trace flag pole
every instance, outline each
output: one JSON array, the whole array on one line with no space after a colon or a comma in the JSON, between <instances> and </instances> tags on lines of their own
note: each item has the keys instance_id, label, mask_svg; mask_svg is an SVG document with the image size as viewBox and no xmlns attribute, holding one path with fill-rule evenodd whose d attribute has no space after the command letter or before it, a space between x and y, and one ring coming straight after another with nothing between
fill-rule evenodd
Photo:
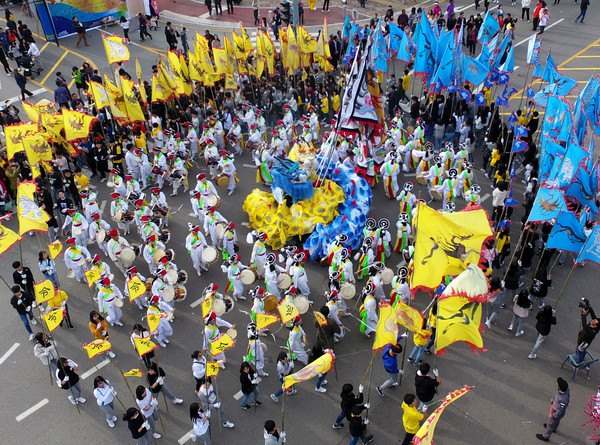
<instances>
[{"instance_id":1,"label":"flag pole","mask_svg":"<svg viewBox=\"0 0 600 445\"><path fill-rule=\"evenodd\" d=\"M567 284L577 264L578 263L574 263L562 287L558 297L553 307L553 310L557 310L556 309L561 298L563 294Z\"/></svg>"},{"instance_id":2,"label":"flag pole","mask_svg":"<svg viewBox=\"0 0 600 445\"><path fill-rule=\"evenodd\" d=\"M513 261L517 250L517 246L519 246L523 237L524 231L526 230L522 230L519 238L516 245L515 244L515 249L514 249L510 260L507 266L507 269L504 276L502 280L503 281L505 280L508 274L508 270L509 270L511 265Z\"/></svg>"},{"instance_id":3,"label":"flag pole","mask_svg":"<svg viewBox=\"0 0 600 445\"><path fill-rule=\"evenodd\" d=\"M158 355L155 351L154 353L157 366L157 373L160 378L160 367L158 357ZM167 408L167 413L170 414L169 406L168 406L166 398L164 391L163 392L161 388L161 391L163 395L164 402ZM161 420L161 426L162 424L162 418ZM163 425L163 429L164 431L164 427Z\"/></svg>"},{"instance_id":4,"label":"flag pole","mask_svg":"<svg viewBox=\"0 0 600 445\"><path fill-rule=\"evenodd\" d=\"M528 84L528 78L531 66L531 64L529 63L527 63L527 71L526 73L524 85L520 100L518 109L520 110L522 105L523 98L523 94L524 92L526 96Z\"/></svg>"}]
</instances>

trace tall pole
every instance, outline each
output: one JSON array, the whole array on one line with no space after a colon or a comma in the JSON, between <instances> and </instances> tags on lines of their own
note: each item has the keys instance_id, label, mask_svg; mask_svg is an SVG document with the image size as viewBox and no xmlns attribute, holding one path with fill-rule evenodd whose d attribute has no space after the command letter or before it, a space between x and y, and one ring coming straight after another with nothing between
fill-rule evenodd
<instances>
[{"instance_id":1,"label":"tall pole","mask_svg":"<svg viewBox=\"0 0 600 445\"><path fill-rule=\"evenodd\" d=\"M295 31L300 24L299 11L299 1L297 0L292 0L292 5L293 23L293 27Z\"/></svg>"},{"instance_id":2,"label":"tall pole","mask_svg":"<svg viewBox=\"0 0 600 445\"><path fill-rule=\"evenodd\" d=\"M48 7L47 2L46 0L42 0L43 3L52 29L52 33L54 34L55 42L55 43L59 48L60 46L59 41L54 24L52 18L50 11Z\"/></svg>"}]
</instances>

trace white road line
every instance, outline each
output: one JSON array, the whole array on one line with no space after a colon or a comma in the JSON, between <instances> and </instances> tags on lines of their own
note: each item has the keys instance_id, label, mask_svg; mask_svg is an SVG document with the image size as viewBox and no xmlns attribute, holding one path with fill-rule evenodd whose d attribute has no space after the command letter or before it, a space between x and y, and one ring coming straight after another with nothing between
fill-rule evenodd
<instances>
[{"instance_id":1,"label":"white road line","mask_svg":"<svg viewBox=\"0 0 600 445\"><path fill-rule=\"evenodd\" d=\"M101 204L100 205L100 215L102 216L103 213L107 204L107 200L102 200Z\"/></svg>"},{"instance_id":2,"label":"white road line","mask_svg":"<svg viewBox=\"0 0 600 445\"><path fill-rule=\"evenodd\" d=\"M249 222L242 222L241 225L245 227L249 227Z\"/></svg>"},{"instance_id":3,"label":"white road line","mask_svg":"<svg viewBox=\"0 0 600 445\"><path fill-rule=\"evenodd\" d=\"M490 194L488 193L486 194L481 198L480 202L482 203L486 201L490 196Z\"/></svg>"},{"instance_id":4,"label":"white road line","mask_svg":"<svg viewBox=\"0 0 600 445\"><path fill-rule=\"evenodd\" d=\"M49 403L49 400L46 398L39 402L35 405L25 411L17 416L16 415L16 420L19 422L23 420L27 417L32 414L36 411L44 406Z\"/></svg>"},{"instance_id":5,"label":"white road line","mask_svg":"<svg viewBox=\"0 0 600 445\"><path fill-rule=\"evenodd\" d=\"M545 28L545 31L557 25L566 19L562 18L558 20ZM528 41L531 37L532 36L530 36L526 38L514 45L514 47L517 47Z\"/></svg>"},{"instance_id":6,"label":"white road line","mask_svg":"<svg viewBox=\"0 0 600 445\"><path fill-rule=\"evenodd\" d=\"M256 166L255 165L247 164L242 164L243 167L250 168L256 168Z\"/></svg>"},{"instance_id":7,"label":"white road line","mask_svg":"<svg viewBox=\"0 0 600 445\"><path fill-rule=\"evenodd\" d=\"M1 357L0 358L0 365L4 363L9 357L20 345L19 343L14 343L9 350Z\"/></svg>"},{"instance_id":8,"label":"white road line","mask_svg":"<svg viewBox=\"0 0 600 445\"><path fill-rule=\"evenodd\" d=\"M181 445L185 444L189 439L190 441L192 434L193 436L194 429L192 429L189 431L183 436L179 439L178 440L178 444Z\"/></svg>"},{"instance_id":9,"label":"white road line","mask_svg":"<svg viewBox=\"0 0 600 445\"><path fill-rule=\"evenodd\" d=\"M44 93L48 91L48 90L44 88L40 88L33 91L32 92L32 96L29 96L29 98L33 97L42 93ZM9 99L7 99L15 103L21 102L22 99L21 96L16 96Z\"/></svg>"},{"instance_id":10,"label":"white road line","mask_svg":"<svg viewBox=\"0 0 600 445\"><path fill-rule=\"evenodd\" d=\"M82 374L80 377L83 380L97 372L98 370L107 365L111 361L108 359L104 359L103 361L99 363L91 369Z\"/></svg>"},{"instance_id":11,"label":"white road line","mask_svg":"<svg viewBox=\"0 0 600 445\"><path fill-rule=\"evenodd\" d=\"M239 391L235 394L234 394L233 398L236 400L238 400L242 399L243 395L242 391L241 390Z\"/></svg>"},{"instance_id":12,"label":"white road line","mask_svg":"<svg viewBox=\"0 0 600 445\"><path fill-rule=\"evenodd\" d=\"M201 304L204 299L205 298L201 298L191 303L190 306L192 308L194 308Z\"/></svg>"}]
</instances>

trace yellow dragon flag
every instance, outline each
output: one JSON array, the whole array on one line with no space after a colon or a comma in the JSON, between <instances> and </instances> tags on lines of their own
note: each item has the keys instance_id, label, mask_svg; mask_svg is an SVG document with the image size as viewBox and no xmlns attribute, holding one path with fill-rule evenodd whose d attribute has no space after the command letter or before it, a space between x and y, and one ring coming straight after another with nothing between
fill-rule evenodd
<instances>
[{"instance_id":1,"label":"yellow dragon flag","mask_svg":"<svg viewBox=\"0 0 600 445\"><path fill-rule=\"evenodd\" d=\"M466 385L462 388L454 391L448 394L444 399L442 403L427 419L421 426L413 439L413 445L433 445L433 437L435 428L440 417L443 412L448 405L464 395L473 388Z\"/></svg>"},{"instance_id":2,"label":"yellow dragon flag","mask_svg":"<svg viewBox=\"0 0 600 445\"><path fill-rule=\"evenodd\" d=\"M139 60L136 56L136 75L140 93L143 103L146 104L148 103L148 98L144 86L141 67L139 61Z\"/></svg>"},{"instance_id":3,"label":"yellow dragon flag","mask_svg":"<svg viewBox=\"0 0 600 445\"><path fill-rule=\"evenodd\" d=\"M389 344L397 345L398 327L395 310L391 305L384 303L379 305L379 319L376 327L375 340L373 346L374 351L378 350Z\"/></svg>"},{"instance_id":4,"label":"yellow dragon flag","mask_svg":"<svg viewBox=\"0 0 600 445\"><path fill-rule=\"evenodd\" d=\"M205 75L210 74L214 74L215 70L210 59L209 52L202 49L200 49L199 53L196 54L197 60L203 71Z\"/></svg>"},{"instance_id":5,"label":"yellow dragon flag","mask_svg":"<svg viewBox=\"0 0 600 445\"><path fill-rule=\"evenodd\" d=\"M300 63L300 59L296 37L293 29L291 25L288 25L286 32L287 42L287 64L289 68L293 70L299 68Z\"/></svg>"},{"instance_id":6,"label":"yellow dragon flag","mask_svg":"<svg viewBox=\"0 0 600 445\"><path fill-rule=\"evenodd\" d=\"M324 355L323 355L297 372L287 376L284 379L283 388L286 389L297 383L303 382L317 376L317 375L327 373L332 367L335 357L332 350L326 350Z\"/></svg>"},{"instance_id":7,"label":"yellow dragon flag","mask_svg":"<svg viewBox=\"0 0 600 445\"><path fill-rule=\"evenodd\" d=\"M398 323L404 326L409 330L413 332L417 332L422 329L423 321L423 317L418 310L413 307L407 305L398 299L396 299L396 312L395 314L397 323Z\"/></svg>"},{"instance_id":8,"label":"yellow dragon flag","mask_svg":"<svg viewBox=\"0 0 600 445\"><path fill-rule=\"evenodd\" d=\"M176 53L172 51L170 51L167 56L171 67L171 72L173 73L174 79L177 85L177 91L182 94L191 95L193 89L191 84L189 80L189 74L184 58L183 66L180 59ZM185 72L184 69L184 65L185 67Z\"/></svg>"},{"instance_id":9,"label":"yellow dragon flag","mask_svg":"<svg viewBox=\"0 0 600 445\"><path fill-rule=\"evenodd\" d=\"M262 35L262 40L264 47L268 73L271 75L275 74L274 66L274 60L276 56L276 52L275 47L269 35L260 31L259 34Z\"/></svg>"},{"instance_id":10,"label":"yellow dragon flag","mask_svg":"<svg viewBox=\"0 0 600 445\"><path fill-rule=\"evenodd\" d=\"M328 323L327 319L321 312L317 311L313 311L313 313L320 328L321 327L327 325Z\"/></svg>"},{"instance_id":11,"label":"yellow dragon flag","mask_svg":"<svg viewBox=\"0 0 600 445\"><path fill-rule=\"evenodd\" d=\"M237 89L237 85L232 75L226 75L225 82L225 89L231 90L235 90Z\"/></svg>"},{"instance_id":12,"label":"yellow dragon flag","mask_svg":"<svg viewBox=\"0 0 600 445\"><path fill-rule=\"evenodd\" d=\"M63 108L63 116L65 128L65 138L69 141L81 139L87 137L90 131L90 127L92 123L96 118L92 116L77 111L73 111Z\"/></svg>"},{"instance_id":13,"label":"yellow dragon flag","mask_svg":"<svg viewBox=\"0 0 600 445\"><path fill-rule=\"evenodd\" d=\"M109 341L98 339L90 343L82 345L86 351L90 359L99 354L111 349L111 344Z\"/></svg>"},{"instance_id":14,"label":"yellow dragon flag","mask_svg":"<svg viewBox=\"0 0 600 445\"><path fill-rule=\"evenodd\" d=\"M228 36L225 36L224 40L225 40L224 46L226 51L227 57L227 73L232 76L233 76L235 68L235 53L231 41Z\"/></svg>"},{"instance_id":15,"label":"yellow dragon flag","mask_svg":"<svg viewBox=\"0 0 600 445\"><path fill-rule=\"evenodd\" d=\"M37 133L38 131L38 125L35 123L26 123L24 124L19 124L7 126L4 127L5 139L6 137L7 155L9 160L13 158L15 153L24 151L22 140L25 136Z\"/></svg>"},{"instance_id":16,"label":"yellow dragon flag","mask_svg":"<svg viewBox=\"0 0 600 445\"><path fill-rule=\"evenodd\" d=\"M126 44L123 38L119 36L114 35L110 36L103 37L104 46L107 57L109 64L120 62L128 62L130 58L130 54Z\"/></svg>"},{"instance_id":17,"label":"yellow dragon flag","mask_svg":"<svg viewBox=\"0 0 600 445\"><path fill-rule=\"evenodd\" d=\"M9 250L15 243L22 239L17 233L7 228L0 224L0 255L5 252Z\"/></svg>"},{"instance_id":18,"label":"yellow dragon flag","mask_svg":"<svg viewBox=\"0 0 600 445\"><path fill-rule=\"evenodd\" d=\"M256 74L259 79L262 75L266 64L266 51L264 47L263 39L260 32L257 37L256 60Z\"/></svg>"},{"instance_id":19,"label":"yellow dragon flag","mask_svg":"<svg viewBox=\"0 0 600 445\"><path fill-rule=\"evenodd\" d=\"M32 122L39 123L39 119L40 113L39 107L37 105L22 101L22 105L25 112L29 118Z\"/></svg>"},{"instance_id":20,"label":"yellow dragon flag","mask_svg":"<svg viewBox=\"0 0 600 445\"><path fill-rule=\"evenodd\" d=\"M285 30L281 28L279 28L278 32L279 36L280 46L281 60L283 65L287 72L288 68L289 70L288 61L288 55L287 57L288 50L288 46L287 35Z\"/></svg>"},{"instance_id":21,"label":"yellow dragon flag","mask_svg":"<svg viewBox=\"0 0 600 445\"><path fill-rule=\"evenodd\" d=\"M443 354L445 348L453 343L460 341L466 342L475 353L477 348L483 348L483 342L479 328L481 323L482 311L482 304L464 297L450 296L452 297L441 297L438 303L436 336L435 341L436 354Z\"/></svg>"},{"instance_id":22,"label":"yellow dragon flag","mask_svg":"<svg viewBox=\"0 0 600 445\"><path fill-rule=\"evenodd\" d=\"M159 347L155 343L150 340L150 336L146 337L134 338L134 342L137 351L140 357Z\"/></svg>"},{"instance_id":23,"label":"yellow dragon flag","mask_svg":"<svg viewBox=\"0 0 600 445\"><path fill-rule=\"evenodd\" d=\"M63 140L61 132L64 130L64 120L62 110L58 112L40 112L40 125L47 130L48 133L51 134L51 138L53 142L59 142ZM75 151L72 155L78 155Z\"/></svg>"},{"instance_id":24,"label":"yellow dragon flag","mask_svg":"<svg viewBox=\"0 0 600 445\"><path fill-rule=\"evenodd\" d=\"M241 32L244 45L244 50L246 54L246 59L250 54L250 53L254 51L254 48L248 35L242 23L240 23Z\"/></svg>"},{"instance_id":25,"label":"yellow dragon flag","mask_svg":"<svg viewBox=\"0 0 600 445\"><path fill-rule=\"evenodd\" d=\"M61 242L57 240L58 241L48 244L49 253L52 260L53 260L62 252L63 248L63 246Z\"/></svg>"},{"instance_id":26,"label":"yellow dragon flag","mask_svg":"<svg viewBox=\"0 0 600 445\"><path fill-rule=\"evenodd\" d=\"M54 285L51 280L47 279L38 283L34 283L34 291L37 305L39 305L55 297L56 293L56 289Z\"/></svg>"},{"instance_id":27,"label":"yellow dragon flag","mask_svg":"<svg viewBox=\"0 0 600 445\"><path fill-rule=\"evenodd\" d=\"M145 294L146 290L145 285L136 274L133 278L127 281L127 285L129 293L129 297L130 303L136 299Z\"/></svg>"},{"instance_id":28,"label":"yellow dragon flag","mask_svg":"<svg viewBox=\"0 0 600 445\"><path fill-rule=\"evenodd\" d=\"M189 71L188 62L187 64L186 57L181 53L179 53L179 63L181 70L181 71L186 82L190 83L191 86Z\"/></svg>"},{"instance_id":29,"label":"yellow dragon flag","mask_svg":"<svg viewBox=\"0 0 600 445\"><path fill-rule=\"evenodd\" d=\"M213 54L216 73L220 74L220 75L228 73L228 60L225 48L218 48L213 46L212 50Z\"/></svg>"},{"instance_id":30,"label":"yellow dragon flag","mask_svg":"<svg viewBox=\"0 0 600 445\"><path fill-rule=\"evenodd\" d=\"M235 57L238 60L246 60L246 55L244 41L243 37L238 36L235 31L232 32Z\"/></svg>"},{"instance_id":31,"label":"yellow dragon flag","mask_svg":"<svg viewBox=\"0 0 600 445\"><path fill-rule=\"evenodd\" d=\"M189 72L191 80L194 80L200 82L204 80L202 67L199 64L195 54L190 52L188 53L189 63Z\"/></svg>"},{"instance_id":32,"label":"yellow dragon flag","mask_svg":"<svg viewBox=\"0 0 600 445\"><path fill-rule=\"evenodd\" d=\"M124 376L129 377L142 377L143 375L142 371L138 368L134 368L129 371L123 374Z\"/></svg>"},{"instance_id":33,"label":"yellow dragon flag","mask_svg":"<svg viewBox=\"0 0 600 445\"><path fill-rule=\"evenodd\" d=\"M257 330L261 330L264 329L274 323L278 321L279 321L279 317L275 315L265 314L256 313L256 324Z\"/></svg>"},{"instance_id":34,"label":"yellow dragon flag","mask_svg":"<svg viewBox=\"0 0 600 445\"><path fill-rule=\"evenodd\" d=\"M42 161L52 161L52 152L51 147L42 133L35 134L24 137L22 141L30 165L35 165Z\"/></svg>"},{"instance_id":35,"label":"yellow dragon flag","mask_svg":"<svg viewBox=\"0 0 600 445\"><path fill-rule=\"evenodd\" d=\"M228 349L234 346L234 341L229 335L225 333L218 336L210 343L210 348L212 356L222 353Z\"/></svg>"},{"instance_id":36,"label":"yellow dragon flag","mask_svg":"<svg viewBox=\"0 0 600 445\"><path fill-rule=\"evenodd\" d=\"M37 201L34 197L37 187L33 181L25 181L17 186L17 208L19 224L19 235L33 230L47 232L48 228L47 222L50 218L48 214L38 206Z\"/></svg>"},{"instance_id":37,"label":"yellow dragon flag","mask_svg":"<svg viewBox=\"0 0 600 445\"><path fill-rule=\"evenodd\" d=\"M197 31L196 36L195 48L196 52L200 51L198 49L199 47L203 49L203 50L207 52L209 51L209 47L207 39L198 32Z\"/></svg>"},{"instance_id":38,"label":"yellow dragon flag","mask_svg":"<svg viewBox=\"0 0 600 445\"><path fill-rule=\"evenodd\" d=\"M160 70L157 74L153 74L152 85L152 101L168 101L173 98L175 94L174 90L170 88L163 76Z\"/></svg>"},{"instance_id":39,"label":"yellow dragon flag","mask_svg":"<svg viewBox=\"0 0 600 445\"><path fill-rule=\"evenodd\" d=\"M317 55L323 58L327 59L331 58L330 50L328 42L328 29L327 20L325 17L324 21L324 25L322 30L319 34L317 41L317 47L316 51Z\"/></svg>"},{"instance_id":40,"label":"yellow dragon flag","mask_svg":"<svg viewBox=\"0 0 600 445\"><path fill-rule=\"evenodd\" d=\"M419 234L416 238L414 257L414 271L412 277L411 289L420 286L427 288L436 288L440 283L443 276L460 274L471 263L478 264L483 241L492 234L487 216L483 209L468 210L452 213L440 213L419 201L417 215L412 221L418 226L412 231Z\"/></svg>"},{"instance_id":41,"label":"yellow dragon flag","mask_svg":"<svg viewBox=\"0 0 600 445\"><path fill-rule=\"evenodd\" d=\"M127 122L127 115L124 102L124 98L121 89L114 84L108 77L107 73L104 73L104 84L108 97L110 108L114 118L121 122Z\"/></svg>"},{"instance_id":42,"label":"yellow dragon flag","mask_svg":"<svg viewBox=\"0 0 600 445\"><path fill-rule=\"evenodd\" d=\"M51 311L43 314L43 318L48 328L49 332L53 332L60 324L63 321L66 311L65 309L56 309L58 310Z\"/></svg>"},{"instance_id":43,"label":"yellow dragon flag","mask_svg":"<svg viewBox=\"0 0 600 445\"><path fill-rule=\"evenodd\" d=\"M144 122L146 118L143 112L135 91L133 82L127 78L121 76L121 82L123 90L123 95L125 107L129 121L130 122Z\"/></svg>"},{"instance_id":44,"label":"yellow dragon flag","mask_svg":"<svg viewBox=\"0 0 600 445\"><path fill-rule=\"evenodd\" d=\"M317 46L318 42L310 34L306 29L301 26L297 26L297 36L298 46L301 52L305 54L313 53L317 51Z\"/></svg>"},{"instance_id":45,"label":"yellow dragon flag","mask_svg":"<svg viewBox=\"0 0 600 445\"><path fill-rule=\"evenodd\" d=\"M90 87L94 101L96 105L97 109L98 109L110 106L110 102L108 93L105 87L101 84L97 82L90 81Z\"/></svg>"}]
</instances>

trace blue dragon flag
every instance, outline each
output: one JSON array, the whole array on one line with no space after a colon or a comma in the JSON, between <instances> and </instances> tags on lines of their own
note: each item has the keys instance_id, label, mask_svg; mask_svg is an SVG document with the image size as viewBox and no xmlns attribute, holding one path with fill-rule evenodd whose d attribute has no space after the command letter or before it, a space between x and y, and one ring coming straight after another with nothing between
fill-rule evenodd
<instances>
[{"instance_id":1,"label":"blue dragon flag","mask_svg":"<svg viewBox=\"0 0 600 445\"><path fill-rule=\"evenodd\" d=\"M586 260L592 261L600 265L600 232L599 228L600 226L596 225L592 230L585 243L576 260L576 263L582 262Z\"/></svg>"},{"instance_id":2,"label":"blue dragon flag","mask_svg":"<svg viewBox=\"0 0 600 445\"><path fill-rule=\"evenodd\" d=\"M550 96L547 101L546 110L542 127L542 135L557 139L559 141L565 142L569 139L572 126L572 121L569 104L559 98L554 96Z\"/></svg>"},{"instance_id":3,"label":"blue dragon flag","mask_svg":"<svg viewBox=\"0 0 600 445\"><path fill-rule=\"evenodd\" d=\"M511 45L508 51L507 56L505 61L500 68L501 73L502 72L513 72L515 68L514 61L514 49L513 45Z\"/></svg>"},{"instance_id":4,"label":"blue dragon flag","mask_svg":"<svg viewBox=\"0 0 600 445\"><path fill-rule=\"evenodd\" d=\"M579 144L583 144L587 127L587 121L584 110L581 98L582 97L578 96L575 102L573 112L573 123L572 136Z\"/></svg>"},{"instance_id":5,"label":"blue dragon flag","mask_svg":"<svg viewBox=\"0 0 600 445\"><path fill-rule=\"evenodd\" d=\"M388 22L389 29L390 43L391 56L396 56L399 50L404 36L404 32L397 26L392 23L393 22Z\"/></svg>"},{"instance_id":6,"label":"blue dragon flag","mask_svg":"<svg viewBox=\"0 0 600 445\"><path fill-rule=\"evenodd\" d=\"M554 83L554 77L555 73L559 73L558 72L557 66L553 60L553 59L550 54L548 54L546 62L546 66L543 73L542 80L549 83Z\"/></svg>"},{"instance_id":7,"label":"blue dragon flag","mask_svg":"<svg viewBox=\"0 0 600 445\"><path fill-rule=\"evenodd\" d=\"M566 150L559 144L550 140L551 139L547 137L542 137L542 146L540 163L539 176L540 182L547 180L549 176L554 164L556 159L558 158L562 159Z\"/></svg>"},{"instance_id":8,"label":"blue dragon flag","mask_svg":"<svg viewBox=\"0 0 600 445\"><path fill-rule=\"evenodd\" d=\"M388 54L387 47L383 33L381 29L381 18L376 27L374 35L374 42L372 52L375 61L374 66L376 70L384 73L388 73Z\"/></svg>"},{"instance_id":9,"label":"blue dragon flag","mask_svg":"<svg viewBox=\"0 0 600 445\"><path fill-rule=\"evenodd\" d=\"M402 39L397 55L398 59L406 62L410 62L412 55L415 49L413 43L407 33L404 33Z\"/></svg>"},{"instance_id":10,"label":"blue dragon flag","mask_svg":"<svg viewBox=\"0 0 600 445\"><path fill-rule=\"evenodd\" d=\"M558 216L547 241L546 248L564 250L575 253L579 253L585 243L587 237L586 237L583 226L574 213L567 211L565 212L560 212Z\"/></svg>"},{"instance_id":11,"label":"blue dragon flag","mask_svg":"<svg viewBox=\"0 0 600 445\"><path fill-rule=\"evenodd\" d=\"M433 75L435 68L435 55L437 52L437 37L433 31L429 22L423 10L415 31L415 42L416 52L414 66L414 70L415 74L420 74L428 79Z\"/></svg>"},{"instance_id":12,"label":"blue dragon flag","mask_svg":"<svg viewBox=\"0 0 600 445\"><path fill-rule=\"evenodd\" d=\"M454 65L453 52L453 41L449 40L445 51L434 74L431 79L431 84L435 84L440 89L448 86L451 82L453 73L455 69Z\"/></svg>"},{"instance_id":13,"label":"blue dragon flag","mask_svg":"<svg viewBox=\"0 0 600 445\"><path fill-rule=\"evenodd\" d=\"M542 77L543 76L544 68L540 61L534 65L534 69L532 74L532 78L534 79L538 79Z\"/></svg>"},{"instance_id":14,"label":"blue dragon flag","mask_svg":"<svg viewBox=\"0 0 600 445\"><path fill-rule=\"evenodd\" d=\"M579 95L580 96L585 116L593 128L597 126L598 122L599 100L600 102L599 91L600 82L597 76L593 76L588 82Z\"/></svg>"},{"instance_id":15,"label":"blue dragon flag","mask_svg":"<svg viewBox=\"0 0 600 445\"><path fill-rule=\"evenodd\" d=\"M506 52L511 41L509 34L506 34L502 40L499 46L495 49L493 53L492 62L490 68L495 69L499 68L501 62L504 58Z\"/></svg>"},{"instance_id":16,"label":"blue dragon flag","mask_svg":"<svg viewBox=\"0 0 600 445\"><path fill-rule=\"evenodd\" d=\"M568 145L565 153L562 159L558 158L555 159L554 164L547 181L554 186L561 188L566 187L570 184L582 161L584 161L589 155L586 149L571 141Z\"/></svg>"},{"instance_id":17,"label":"blue dragon flag","mask_svg":"<svg viewBox=\"0 0 600 445\"><path fill-rule=\"evenodd\" d=\"M351 34L350 33L351 27L351 23L348 15L346 15L343 27L342 36L342 38L349 38Z\"/></svg>"},{"instance_id":18,"label":"blue dragon flag","mask_svg":"<svg viewBox=\"0 0 600 445\"><path fill-rule=\"evenodd\" d=\"M527 222L537 222L549 220L557 217L561 211L566 211L567 209L564 197L562 195L560 190L547 188L543 186L539 188L539 189L535 199L534 204L529 215Z\"/></svg>"},{"instance_id":19,"label":"blue dragon flag","mask_svg":"<svg viewBox=\"0 0 600 445\"><path fill-rule=\"evenodd\" d=\"M500 28L499 24L496 18L491 15L488 10L485 16L481 27L478 34L477 39L484 45L488 42L499 32Z\"/></svg>"},{"instance_id":20,"label":"blue dragon flag","mask_svg":"<svg viewBox=\"0 0 600 445\"><path fill-rule=\"evenodd\" d=\"M477 60L470 57L465 57L463 61L464 65L463 68L463 72L465 80L475 86L479 86L485 79L489 73L489 67L485 64Z\"/></svg>"},{"instance_id":21,"label":"blue dragon flag","mask_svg":"<svg viewBox=\"0 0 600 445\"><path fill-rule=\"evenodd\" d=\"M597 183L597 176L593 175L596 169L592 169L592 174L588 173L584 168L580 167L575 175L566 191L566 197L570 200L576 200L581 206L589 208L594 215L598 213L598 209L595 202L595 198L598 190Z\"/></svg>"}]
</instances>

